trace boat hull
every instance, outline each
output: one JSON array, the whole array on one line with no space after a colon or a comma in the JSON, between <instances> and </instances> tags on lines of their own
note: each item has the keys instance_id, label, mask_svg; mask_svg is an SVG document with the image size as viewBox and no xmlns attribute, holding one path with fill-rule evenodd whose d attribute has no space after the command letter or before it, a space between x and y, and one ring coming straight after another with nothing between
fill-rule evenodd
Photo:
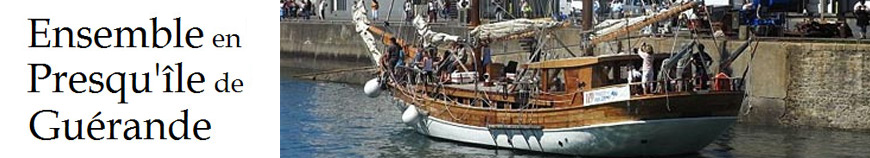
<instances>
[{"instance_id":1,"label":"boat hull","mask_svg":"<svg viewBox=\"0 0 870 158\"><path fill-rule=\"evenodd\" d=\"M641 121L628 121L579 127L552 129L492 128L464 125L443 120L433 117L423 116L422 119L407 123L418 132L428 136L468 143L524 150L571 155L615 157L644 156L672 155L696 152L709 144L716 139L736 121L736 116L725 116L681 118Z\"/></svg>"}]
</instances>

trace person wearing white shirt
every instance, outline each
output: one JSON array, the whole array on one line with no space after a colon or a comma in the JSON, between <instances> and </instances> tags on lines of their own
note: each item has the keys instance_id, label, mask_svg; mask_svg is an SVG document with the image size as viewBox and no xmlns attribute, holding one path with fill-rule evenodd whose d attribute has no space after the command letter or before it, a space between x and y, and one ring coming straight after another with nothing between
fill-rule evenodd
<instances>
[{"instance_id":1,"label":"person wearing white shirt","mask_svg":"<svg viewBox=\"0 0 870 158\"><path fill-rule=\"evenodd\" d=\"M427 9L428 15L428 21L429 23L433 23L437 22L437 15L438 11L437 9L438 5L436 4L435 0L429 0L428 4L427 2L428 11Z\"/></svg>"},{"instance_id":2,"label":"person wearing white shirt","mask_svg":"<svg viewBox=\"0 0 870 158\"><path fill-rule=\"evenodd\" d=\"M412 19L414 15L413 8L412 8L413 6L411 2L411 0L406 0L404 5L405 19L406 21L410 22Z\"/></svg>"},{"instance_id":3,"label":"person wearing white shirt","mask_svg":"<svg viewBox=\"0 0 870 158\"><path fill-rule=\"evenodd\" d=\"M623 4L621 0L613 0L610 7L611 7L611 18L616 19L622 18L623 6Z\"/></svg>"},{"instance_id":4,"label":"person wearing white shirt","mask_svg":"<svg viewBox=\"0 0 870 158\"><path fill-rule=\"evenodd\" d=\"M638 51L638 56L640 56L643 60L641 69L642 73L642 77L641 79L643 90L645 94L652 92L649 90L653 89L653 83L650 82L652 82L654 77L653 71L653 62L654 58L653 55L654 53L651 45L649 45L646 43L642 43L641 47Z\"/></svg>"},{"instance_id":5,"label":"person wearing white shirt","mask_svg":"<svg viewBox=\"0 0 870 158\"><path fill-rule=\"evenodd\" d=\"M326 0L320 0L319 2L318 11L318 15L320 19L321 20L325 20L325 12L326 8L328 5L326 2Z\"/></svg>"}]
</instances>

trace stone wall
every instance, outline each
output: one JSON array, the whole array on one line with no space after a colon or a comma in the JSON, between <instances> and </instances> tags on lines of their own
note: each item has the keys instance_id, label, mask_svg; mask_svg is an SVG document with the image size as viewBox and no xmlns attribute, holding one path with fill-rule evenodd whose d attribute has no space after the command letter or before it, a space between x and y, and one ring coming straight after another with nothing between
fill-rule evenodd
<instances>
[{"instance_id":1,"label":"stone wall","mask_svg":"<svg viewBox=\"0 0 870 158\"><path fill-rule=\"evenodd\" d=\"M835 44L831 45L815 45L807 49L792 49L788 55L789 69L792 77L788 86L788 95L785 100L787 104L784 115L780 118L781 123L790 125L828 127L851 129L870 129L870 50L868 44L859 45L853 44Z\"/></svg>"}]
</instances>

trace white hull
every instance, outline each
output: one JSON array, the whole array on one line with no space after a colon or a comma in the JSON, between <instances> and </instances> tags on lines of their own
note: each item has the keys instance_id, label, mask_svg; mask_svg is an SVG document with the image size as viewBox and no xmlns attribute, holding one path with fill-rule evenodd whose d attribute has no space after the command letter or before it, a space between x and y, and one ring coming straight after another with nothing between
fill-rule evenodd
<instances>
[{"instance_id":1,"label":"white hull","mask_svg":"<svg viewBox=\"0 0 870 158\"><path fill-rule=\"evenodd\" d=\"M461 142L509 148L571 155L615 157L638 156L671 155L696 152L709 144L716 139L736 121L736 117L712 117L669 119L646 121L631 121L580 127L536 130L530 129L489 129L485 127L469 126L425 116L419 116L423 118L408 123L418 132L425 135Z\"/></svg>"}]
</instances>

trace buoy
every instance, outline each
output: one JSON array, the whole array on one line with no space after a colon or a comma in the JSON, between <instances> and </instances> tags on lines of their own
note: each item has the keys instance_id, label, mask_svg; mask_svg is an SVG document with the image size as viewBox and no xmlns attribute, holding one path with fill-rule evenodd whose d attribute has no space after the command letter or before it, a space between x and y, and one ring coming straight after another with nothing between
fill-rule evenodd
<instances>
[{"instance_id":1,"label":"buoy","mask_svg":"<svg viewBox=\"0 0 870 158\"><path fill-rule=\"evenodd\" d=\"M379 96L381 90L380 88L380 84L378 80L378 78L374 78L366 82L366 83L364 86L364 93L369 97L373 98Z\"/></svg>"},{"instance_id":2,"label":"buoy","mask_svg":"<svg viewBox=\"0 0 870 158\"><path fill-rule=\"evenodd\" d=\"M410 125L418 121L419 117L419 114L415 106L411 105L403 112L402 117L402 121L407 124Z\"/></svg>"}]
</instances>

